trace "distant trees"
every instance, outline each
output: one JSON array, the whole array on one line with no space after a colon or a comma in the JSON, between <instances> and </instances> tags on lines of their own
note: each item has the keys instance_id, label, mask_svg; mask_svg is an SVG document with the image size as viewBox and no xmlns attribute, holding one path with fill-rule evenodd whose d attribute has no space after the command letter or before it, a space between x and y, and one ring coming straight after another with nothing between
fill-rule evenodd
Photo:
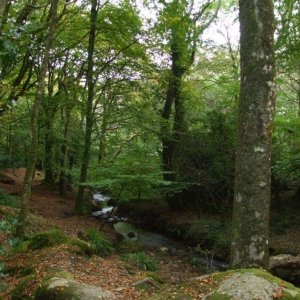
<instances>
[{"instance_id":1,"label":"distant trees","mask_svg":"<svg viewBox=\"0 0 300 300\"><path fill-rule=\"evenodd\" d=\"M241 74L238 131L238 138L236 152L234 204L233 211L231 258L231 266L235 268L250 267L261 267L268 268L269 248L269 221L270 199L271 167L271 154L273 122L275 107L275 76L274 43L273 35L275 26L272 0L263 0L258 2L249 0L242 0L239 7L241 36L240 40L241 46L240 54L241 58Z\"/></svg>"}]
</instances>

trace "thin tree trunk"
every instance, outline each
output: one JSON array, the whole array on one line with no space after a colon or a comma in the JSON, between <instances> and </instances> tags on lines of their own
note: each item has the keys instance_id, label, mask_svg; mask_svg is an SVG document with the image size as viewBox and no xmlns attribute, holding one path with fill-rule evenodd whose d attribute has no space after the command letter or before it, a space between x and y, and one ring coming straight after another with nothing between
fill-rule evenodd
<instances>
[{"instance_id":1,"label":"thin tree trunk","mask_svg":"<svg viewBox=\"0 0 300 300\"><path fill-rule=\"evenodd\" d=\"M66 194L65 186L66 178L65 173L65 169L67 165L68 151L68 146L70 134L71 124L71 113L72 109L67 107L66 112L66 120L64 132L64 142L62 146L61 152L61 164L60 168L59 185L59 192L61 196L65 196Z\"/></svg>"},{"instance_id":2,"label":"thin tree trunk","mask_svg":"<svg viewBox=\"0 0 300 300\"><path fill-rule=\"evenodd\" d=\"M89 35L88 58L87 76L88 96L86 106L86 119L85 136L84 151L82 161L80 176L80 182L77 196L75 204L75 212L78 214L84 214L84 193L85 187L81 184L86 181L87 177L87 173L90 160L91 138L92 134L93 120L93 104L94 90L95 84L93 79L94 75L93 67L94 65L94 52L96 32L96 24L98 13L97 0L92 0L91 3L90 32Z\"/></svg>"},{"instance_id":3,"label":"thin tree trunk","mask_svg":"<svg viewBox=\"0 0 300 300\"><path fill-rule=\"evenodd\" d=\"M35 166L37 153L38 139L38 119L40 108L41 102L44 94L45 84L46 84L45 80L47 73L49 56L52 45L53 38L57 21L57 12L58 0L53 0L50 10L50 14L51 18L48 31L48 35L44 51L41 69L40 76L38 81L37 90L31 115L30 130L31 128L30 137L30 145L28 153L28 161L23 187L23 191L21 196L20 207L20 211L18 217L18 223L16 231L17 236L21 238L23 237L25 233L26 221L28 213L28 206L31 195L31 190L32 180L34 173Z\"/></svg>"},{"instance_id":4,"label":"thin tree trunk","mask_svg":"<svg viewBox=\"0 0 300 300\"><path fill-rule=\"evenodd\" d=\"M271 149L272 127L275 104L275 73L274 50L274 26L273 4L271 0L254 1L250 0L240 0L241 62L241 73L239 115L239 127L236 156L235 185L233 211L231 257L231 267L236 268L261 267L268 268L269 249L269 220L270 198L271 168Z\"/></svg>"}]
</instances>

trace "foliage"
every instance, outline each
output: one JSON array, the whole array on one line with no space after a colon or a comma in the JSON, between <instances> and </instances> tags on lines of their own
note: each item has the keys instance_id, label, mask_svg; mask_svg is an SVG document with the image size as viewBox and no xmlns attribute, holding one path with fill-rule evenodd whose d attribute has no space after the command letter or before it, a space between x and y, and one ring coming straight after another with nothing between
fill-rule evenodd
<instances>
[{"instance_id":1,"label":"foliage","mask_svg":"<svg viewBox=\"0 0 300 300\"><path fill-rule=\"evenodd\" d=\"M1 189L0 191L0 205L7 206L15 208L19 208L19 202L20 204L19 197L14 196L1 192Z\"/></svg>"},{"instance_id":2,"label":"foliage","mask_svg":"<svg viewBox=\"0 0 300 300\"><path fill-rule=\"evenodd\" d=\"M27 286L29 284L34 280L36 276L35 274L30 274L32 275L26 276L26 277L21 279L17 286L16 286L12 292L11 297L12 300L26 300L33 299L25 294L24 293Z\"/></svg>"},{"instance_id":3,"label":"foliage","mask_svg":"<svg viewBox=\"0 0 300 300\"><path fill-rule=\"evenodd\" d=\"M88 239L91 243L94 250L94 254L95 254L102 257L110 255L113 251L114 249L112 243L108 240L103 237L100 232L95 229L91 228L87 230L87 237Z\"/></svg>"},{"instance_id":4,"label":"foliage","mask_svg":"<svg viewBox=\"0 0 300 300\"><path fill-rule=\"evenodd\" d=\"M186 238L198 244L198 248L200 252L205 251L201 254L212 254L213 256L220 255L226 258L229 254L231 235L231 227L229 221L225 222L220 220L199 219L197 223L192 225L189 229L186 234ZM210 253L205 253L206 249L213 252Z\"/></svg>"},{"instance_id":5,"label":"foliage","mask_svg":"<svg viewBox=\"0 0 300 300\"><path fill-rule=\"evenodd\" d=\"M67 241L67 237L62 231L55 229L46 232L38 233L30 237L30 242L28 245L28 249L33 250L38 250L43 248L50 247L64 243Z\"/></svg>"},{"instance_id":6,"label":"foliage","mask_svg":"<svg viewBox=\"0 0 300 300\"><path fill-rule=\"evenodd\" d=\"M155 260L142 252L138 252L134 253L130 253L123 256L125 260L127 260L132 263L137 267L142 270L152 271L156 271L157 269L157 265Z\"/></svg>"},{"instance_id":7,"label":"foliage","mask_svg":"<svg viewBox=\"0 0 300 300\"><path fill-rule=\"evenodd\" d=\"M124 149L124 153L121 154L118 160L106 163L109 165L96 170L91 174L98 181L85 183L86 185L95 189L101 189L107 191L111 197L119 200L142 199L152 199L158 197L158 189L156 188L170 184L162 179L162 173L159 167L158 157L151 153L152 149L152 145L148 145L144 142L138 142L129 148Z\"/></svg>"}]
</instances>

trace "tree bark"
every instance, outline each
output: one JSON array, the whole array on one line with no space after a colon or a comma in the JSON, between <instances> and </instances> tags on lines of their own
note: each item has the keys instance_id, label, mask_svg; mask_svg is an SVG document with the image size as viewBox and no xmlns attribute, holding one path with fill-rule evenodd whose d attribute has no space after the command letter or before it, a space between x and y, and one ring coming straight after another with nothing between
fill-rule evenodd
<instances>
[{"instance_id":1,"label":"tree bark","mask_svg":"<svg viewBox=\"0 0 300 300\"><path fill-rule=\"evenodd\" d=\"M59 186L59 191L60 195L64 197L66 195L65 182L66 184L65 168L67 167L68 149L69 140L70 136L71 122L71 116L72 108L68 107L66 109L66 121L64 131L64 140L63 144L61 148L61 158L60 167Z\"/></svg>"},{"instance_id":2,"label":"tree bark","mask_svg":"<svg viewBox=\"0 0 300 300\"><path fill-rule=\"evenodd\" d=\"M86 104L86 118L84 151L82 161L80 176L80 182L79 186L76 200L75 205L75 212L80 215L84 213L84 192L85 188L82 184L87 180L87 174L90 158L91 141L93 122L93 105L94 89L95 85L93 77L94 77L94 73L93 69L94 65L94 53L96 33L96 24L98 13L98 5L97 0L92 0L91 3L90 28L89 38L88 53L88 59L87 76L88 96Z\"/></svg>"},{"instance_id":3,"label":"tree bark","mask_svg":"<svg viewBox=\"0 0 300 300\"><path fill-rule=\"evenodd\" d=\"M240 11L241 73L238 133L235 173L235 186L233 212L231 256L231 264L233 268L261 267L268 268L269 250L268 252L270 195L271 169L271 150L272 128L275 105L275 72L274 49L274 17L272 0L240 0L239 5Z\"/></svg>"},{"instance_id":4,"label":"tree bark","mask_svg":"<svg viewBox=\"0 0 300 300\"><path fill-rule=\"evenodd\" d=\"M20 203L20 211L18 217L18 222L16 232L17 236L21 238L24 237L27 217L28 213L28 206L31 195L31 190L32 180L34 173L37 153L38 139L38 118L41 104L44 93L45 85L46 84L45 80L47 73L48 66L48 62L54 34L57 22L57 12L58 0L53 0L51 5L50 12L50 22L48 31L48 35L44 51L40 75L38 81L37 90L31 114L30 130L31 128L30 137L30 146L28 152L28 160L26 172L23 187Z\"/></svg>"}]
</instances>

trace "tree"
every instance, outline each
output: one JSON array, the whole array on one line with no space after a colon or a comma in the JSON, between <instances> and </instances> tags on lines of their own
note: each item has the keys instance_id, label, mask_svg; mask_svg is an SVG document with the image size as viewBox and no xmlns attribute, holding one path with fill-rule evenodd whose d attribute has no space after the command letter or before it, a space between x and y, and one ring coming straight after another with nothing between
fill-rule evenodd
<instances>
[{"instance_id":1,"label":"tree","mask_svg":"<svg viewBox=\"0 0 300 300\"><path fill-rule=\"evenodd\" d=\"M246 0L240 0L239 6L240 30L241 35L240 39L241 73L237 148L236 152L235 183L232 231L231 266L235 268L246 267L261 267L268 268L268 248L270 196L271 166L271 151L272 127L275 103L275 81L274 40L273 36L274 30L274 21L273 4L271 0L254 1Z\"/></svg>"},{"instance_id":2,"label":"tree","mask_svg":"<svg viewBox=\"0 0 300 300\"><path fill-rule=\"evenodd\" d=\"M48 66L48 62L49 58L56 26L57 22L58 22L57 13L58 0L54 0L51 4L50 10L49 12L50 20L48 32L48 36L46 40L46 44L43 53L42 63L41 70L38 81L37 89L33 106L31 114L30 133L30 147L28 153L28 161L21 198L20 205L20 210L18 218L18 223L16 231L17 236L22 238L24 236L27 216L28 210L28 203L30 199L31 194L31 190L32 180L34 173L36 160L38 143L38 133L37 129L39 112L41 103L43 98L46 81L45 79L47 72Z\"/></svg>"},{"instance_id":3,"label":"tree","mask_svg":"<svg viewBox=\"0 0 300 300\"><path fill-rule=\"evenodd\" d=\"M99 6L98 5L97 0L92 0L91 3L90 28L89 35L88 53L87 64L87 79L88 93L86 105L86 127L85 131L84 152L82 159L81 171L80 176L80 182L85 182L87 178L87 174L90 157L91 142L93 123L93 103L95 83L94 76L94 54L96 34L96 25L98 13ZM75 204L75 212L79 214L83 214L83 206L84 190L84 186L80 185L79 187L77 196Z\"/></svg>"},{"instance_id":4,"label":"tree","mask_svg":"<svg viewBox=\"0 0 300 300\"><path fill-rule=\"evenodd\" d=\"M185 130L185 98L182 91L183 78L194 62L197 43L202 33L211 23L216 17L220 5L220 1L215 11L211 14L211 8L213 1L207 1L195 12L194 2L189 3L187 0L175 0L170 2L161 1L164 5L161 15L162 22L162 26L168 39L169 52L171 65L168 76L167 91L161 115L161 127L162 157L164 176L164 180L175 180L176 176L174 169L174 154L181 137ZM171 122L172 108L174 104L174 120Z\"/></svg>"}]
</instances>

